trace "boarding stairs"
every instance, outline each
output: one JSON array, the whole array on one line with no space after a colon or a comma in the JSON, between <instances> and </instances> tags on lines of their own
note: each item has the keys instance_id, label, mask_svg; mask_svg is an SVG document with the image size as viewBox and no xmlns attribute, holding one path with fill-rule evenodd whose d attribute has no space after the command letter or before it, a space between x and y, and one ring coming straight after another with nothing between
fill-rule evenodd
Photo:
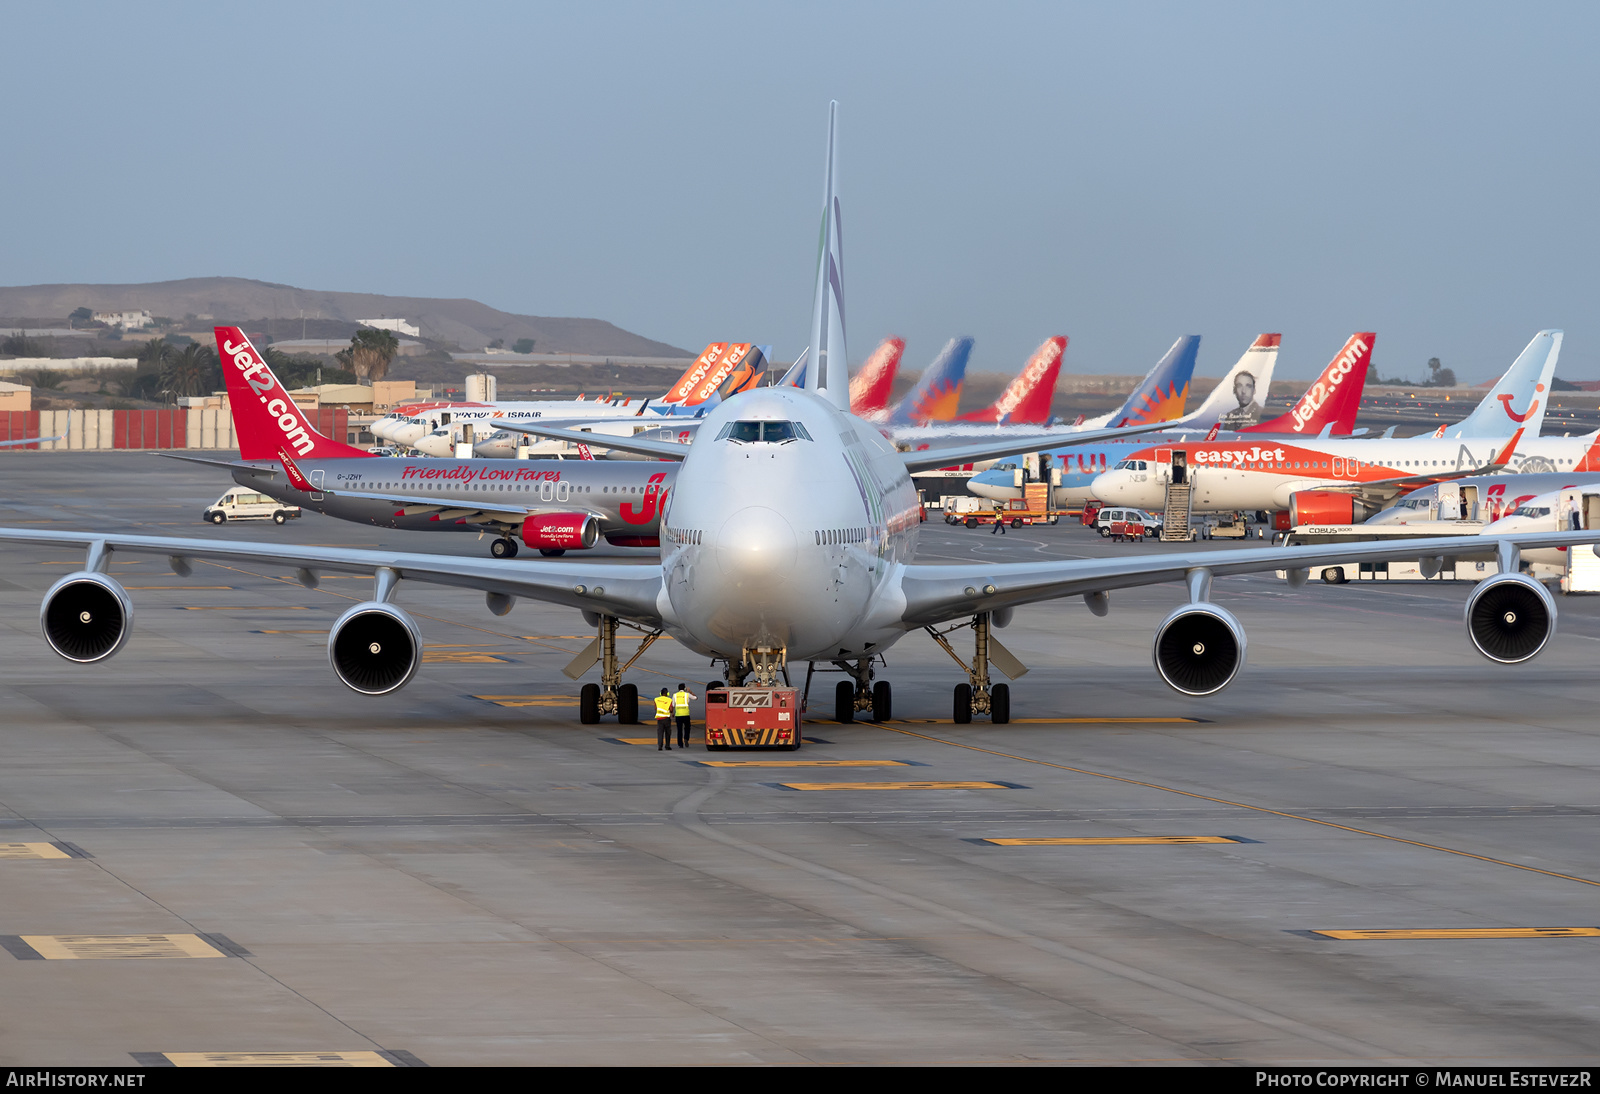
<instances>
[{"instance_id":1,"label":"boarding stairs","mask_svg":"<svg viewBox=\"0 0 1600 1094\"><path fill-rule=\"evenodd\" d=\"M1191 539L1191 525L1192 485L1187 482L1169 483L1166 487L1165 506L1160 540L1164 542L1183 542Z\"/></svg>"}]
</instances>

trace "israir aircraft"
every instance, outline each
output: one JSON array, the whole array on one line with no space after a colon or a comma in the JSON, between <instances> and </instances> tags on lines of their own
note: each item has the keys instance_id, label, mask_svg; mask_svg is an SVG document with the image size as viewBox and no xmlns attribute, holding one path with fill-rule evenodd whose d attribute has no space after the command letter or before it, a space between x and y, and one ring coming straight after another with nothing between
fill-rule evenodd
<instances>
[{"instance_id":1,"label":"israir aircraft","mask_svg":"<svg viewBox=\"0 0 1600 1094\"><path fill-rule=\"evenodd\" d=\"M580 718L589 724L610 713L626 723L637 720L637 686L624 684L615 641L619 624L642 628L649 639L668 633L689 649L723 662L730 683L773 684L796 662L846 664L854 678L836 688L836 715L844 722L863 710L882 720L893 712L890 683L874 679L885 650L912 631L925 631L958 662L962 679L953 692L954 718L965 724L978 712L1002 723L1010 719L1010 686L989 680L991 663L1013 679L1028 671L994 636L1021 605L1082 594L1093 614L1105 614L1112 590L1161 582L1181 582L1188 595L1156 628L1153 656L1160 677L1183 694L1208 695L1232 682L1245 660L1246 634L1231 612L1211 601L1214 577L1286 568L1293 586L1305 583L1311 567L1492 548L1500 571L1479 583L1465 605L1469 639L1486 656L1505 663L1526 660L1545 646L1555 628L1556 606L1544 587L1519 573L1519 549L1596 542L1600 532L1551 532L1374 543L1163 553L1101 559L930 564L914 561L919 509L909 474L931 464L928 455L898 452L871 424L849 412L835 106L831 110L811 345L815 372L805 389L781 387L744 392L710 412L700 444L623 441L640 454L680 461L675 487L665 498L658 566L566 560L494 560L270 543L2 528L0 540L85 549L85 566L48 589L40 611L44 638L59 655L87 665L112 656L129 638L133 611L127 592L108 573L113 556L132 553L166 557L175 573L188 575L194 557L288 566L309 586L324 572L374 575L373 597L348 609L330 627L329 656L334 675L357 692L380 696L403 686L417 672L423 648L417 623L394 601L406 582L416 581L481 591L490 611L504 615L522 597L576 609L598 633L566 671L575 679L599 663L602 679L580 689ZM280 452L304 442L302 421L282 405L249 346L227 340L223 367L237 372L275 417ZM1038 448L1037 436L951 449L931 461L978 459ZM970 630L972 656L957 653L950 637ZM528 423L517 427L570 440L566 431ZM1085 443L1148 427L1083 433Z\"/></svg>"},{"instance_id":2,"label":"israir aircraft","mask_svg":"<svg viewBox=\"0 0 1600 1094\"><path fill-rule=\"evenodd\" d=\"M1161 508L1174 473L1189 484L1192 508L1199 511L1287 510L1289 525L1358 522L1389 506L1396 497L1445 478L1509 471L1520 473L1570 470L1584 460L1600 432L1576 438L1539 438L1549 383L1560 350L1562 331L1546 330L1537 334L1498 384L1465 421L1445 431L1456 436L1422 436L1400 439L1219 440L1186 444L1137 445L1122 461L1091 484L1092 494L1107 505ZM1514 409L1520 397L1526 410Z\"/></svg>"},{"instance_id":3,"label":"israir aircraft","mask_svg":"<svg viewBox=\"0 0 1600 1094\"><path fill-rule=\"evenodd\" d=\"M696 415L726 396L758 385L766 375L768 348L748 343L718 343L709 344L660 400L634 404L629 400L568 400L416 403L403 405L371 425L374 437L406 447L416 447L443 427L448 435L465 423L487 432L504 420L543 419L580 420L630 417Z\"/></svg>"},{"instance_id":4,"label":"israir aircraft","mask_svg":"<svg viewBox=\"0 0 1600 1094\"><path fill-rule=\"evenodd\" d=\"M236 482L284 502L341 519L388 528L491 534L490 555L509 559L518 553L518 540L548 556L594 547L602 537L615 546L658 547L660 504L672 487L677 466L660 463L538 460L500 461L381 457L320 435L312 426L239 327L218 327L215 331L220 359L235 366L224 370L242 458L232 463L168 454L172 458L228 467Z\"/></svg>"}]
</instances>

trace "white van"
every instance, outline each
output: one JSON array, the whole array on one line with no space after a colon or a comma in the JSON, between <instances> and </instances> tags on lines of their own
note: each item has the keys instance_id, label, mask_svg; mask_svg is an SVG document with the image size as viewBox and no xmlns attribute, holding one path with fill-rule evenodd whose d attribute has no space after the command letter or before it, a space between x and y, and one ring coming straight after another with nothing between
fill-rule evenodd
<instances>
[{"instance_id":1,"label":"white van","mask_svg":"<svg viewBox=\"0 0 1600 1094\"><path fill-rule=\"evenodd\" d=\"M1147 531L1147 535L1158 536L1164 522L1162 516L1153 512L1135 509L1105 508L1099 511L1094 522L1094 526L1102 537L1109 537L1111 533L1111 523L1121 521L1136 521L1142 523Z\"/></svg>"},{"instance_id":2,"label":"white van","mask_svg":"<svg viewBox=\"0 0 1600 1094\"><path fill-rule=\"evenodd\" d=\"M288 519L298 519L301 514L300 507L284 504L269 496L242 486L229 490L204 511L203 518L211 523L220 524L232 520L270 519L276 524L283 525Z\"/></svg>"}]
</instances>

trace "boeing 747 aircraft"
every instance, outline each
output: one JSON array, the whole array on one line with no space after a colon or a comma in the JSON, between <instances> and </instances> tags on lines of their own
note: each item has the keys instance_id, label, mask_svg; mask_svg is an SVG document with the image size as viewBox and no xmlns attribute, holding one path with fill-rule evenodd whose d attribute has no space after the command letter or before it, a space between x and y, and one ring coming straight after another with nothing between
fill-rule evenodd
<instances>
[{"instance_id":1,"label":"boeing 747 aircraft","mask_svg":"<svg viewBox=\"0 0 1600 1094\"><path fill-rule=\"evenodd\" d=\"M373 574L373 596L340 615L329 632L329 659L336 677L358 692L381 696L405 685L421 665L422 645L417 622L394 601L407 581L474 589L501 615L523 597L572 608L596 628L597 638L567 669L575 679L599 663L602 678L580 690L580 719L637 720L637 689L622 682L615 641L619 625L672 636L687 648L722 663L730 682L774 683L795 663L826 662L848 666L851 676L836 691L836 715L847 722L860 710L884 720L893 712L889 681L874 679L884 651L913 631L925 631L961 665L952 706L958 723L986 713L996 723L1010 720L1010 687L990 681L990 664L1014 679L1028 670L995 639L1018 606L1081 594L1094 615L1105 615L1113 590L1161 582L1180 583L1187 596L1155 629L1155 669L1170 686L1191 696L1215 693L1235 678L1245 660L1246 634L1233 614L1211 600L1214 578L1281 568L1302 585L1313 566L1492 549L1500 572L1479 583L1466 604L1467 635L1483 655L1502 662L1524 661L1542 649L1555 629L1556 607L1544 587L1519 573L1518 549L1596 542L1600 532L1544 532L1316 547L1271 547L1016 563L917 563L918 503L909 475L923 467L1038 449L1039 437L1001 437L931 455L899 452L877 429L849 412L835 106L831 109L811 344L814 369L805 389L781 387L742 392L708 414L700 442L689 446L635 439L612 442L638 453L680 462L675 488L663 499L660 565L540 560L497 561L427 554L27 528L0 528L0 540L85 549L84 568L59 580L44 596L40 620L47 644L63 657L89 665L111 656L127 642L134 612L128 594L108 572L113 555L128 553L165 556L176 574L190 574L192 558L243 560L288 567L309 585L323 572ZM234 370L270 406L263 364L249 346L232 343L223 368ZM284 408L278 421L281 466L288 475L300 420ZM1084 443L1150 428L1137 426L1080 434ZM950 638L963 629L972 633L971 656L958 652ZM561 437L566 431L524 424L525 429Z\"/></svg>"}]
</instances>

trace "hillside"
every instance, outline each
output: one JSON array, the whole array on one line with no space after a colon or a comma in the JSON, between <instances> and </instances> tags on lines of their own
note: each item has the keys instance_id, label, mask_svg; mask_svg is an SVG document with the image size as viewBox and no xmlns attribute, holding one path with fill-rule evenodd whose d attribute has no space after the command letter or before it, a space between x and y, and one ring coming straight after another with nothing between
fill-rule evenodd
<instances>
[{"instance_id":1,"label":"hillside","mask_svg":"<svg viewBox=\"0 0 1600 1094\"><path fill-rule=\"evenodd\" d=\"M176 319L211 316L217 322L241 322L263 318L298 321L301 316L348 322L382 317L401 318L420 326L423 338L472 351L483 350L493 339L503 339L507 348L522 338L534 338L536 352L655 357L692 357L693 353L631 333L599 319L520 315L504 312L474 300L404 297L304 289L240 278L210 277L144 284L116 285L71 284L0 287L0 318L63 321L77 307L95 310L148 310L151 314Z\"/></svg>"}]
</instances>

